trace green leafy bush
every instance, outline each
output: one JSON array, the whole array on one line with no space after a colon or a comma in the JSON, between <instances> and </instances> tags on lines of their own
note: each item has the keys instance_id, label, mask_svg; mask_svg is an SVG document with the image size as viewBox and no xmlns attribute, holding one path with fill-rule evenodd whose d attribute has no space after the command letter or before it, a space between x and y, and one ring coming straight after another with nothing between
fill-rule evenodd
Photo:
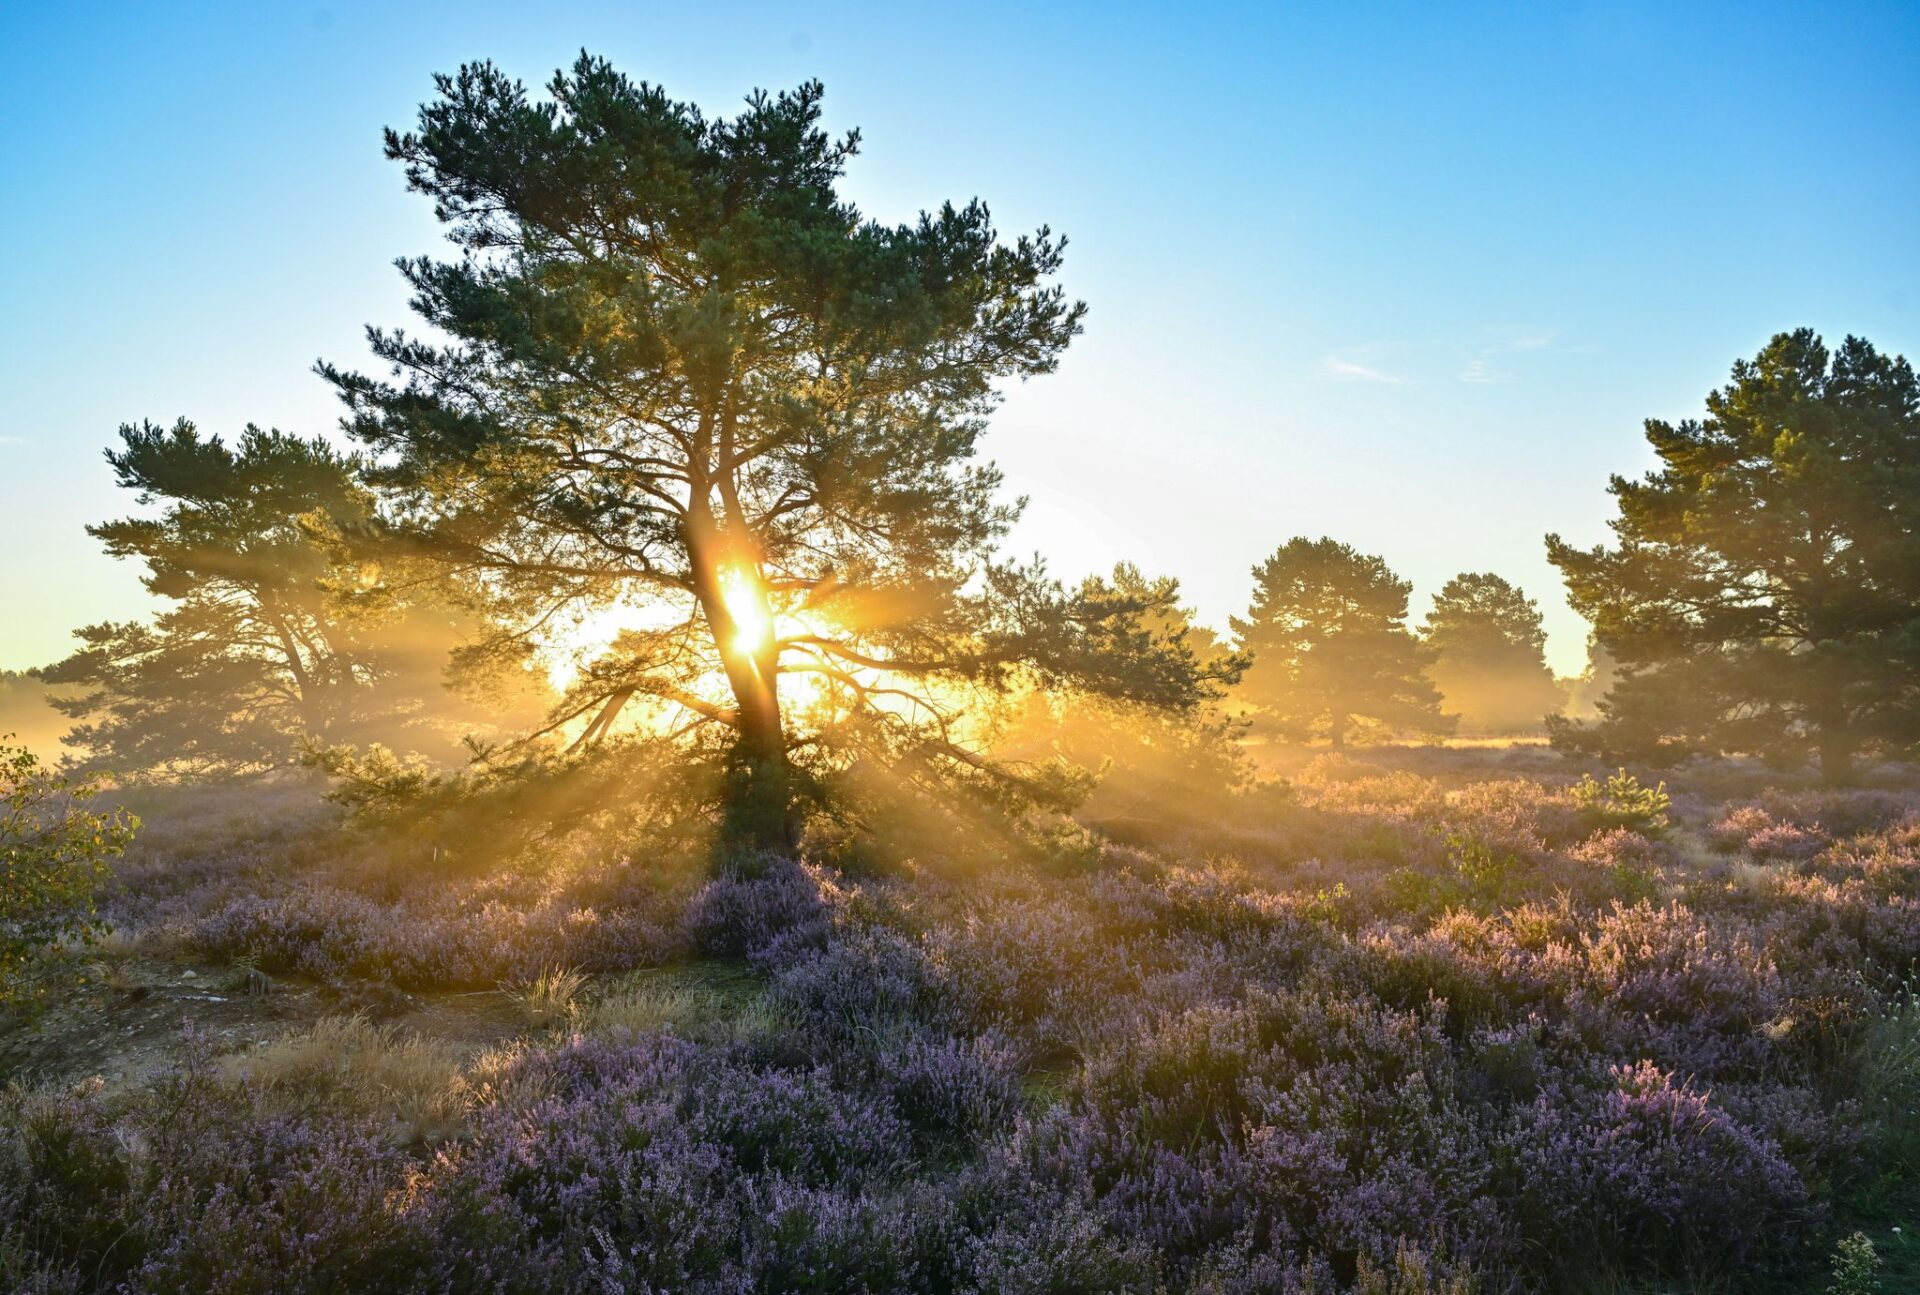
<instances>
[{"instance_id":1,"label":"green leafy bush","mask_svg":"<svg viewBox=\"0 0 1920 1295\"><path fill-rule=\"evenodd\" d=\"M1827 1287L1828 1295L1876 1295L1882 1288L1877 1273L1883 1263L1869 1238L1860 1232L1855 1232L1839 1242L1835 1250L1832 1272L1834 1281Z\"/></svg>"},{"instance_id":2,"label":"green leafy bush","mask_svg":"<svg viewBox=\"0 0 1920 1295\"><path fill-rule=\"evenodd\" d=\"M1668 826L1671 803L1664 781L1649 789L1623 768L1601 783L1587 774L1572 789L1573 801L1584 822L1593 830L1625 829L1645 835L1656 835Z\"/></svg>"},{"instance_id":3,"label":"green leafy bush","mask_svg":"<svg viewBox=\"0 0 1920 1295\"><path fill-rule=\"evenodd\" d=\"M45 951L64 940L90 941L103 929L95 905L95 890L108 873L108 860L120 853L137 827L137 819L121 808L102 814L88 805L104 789L98 780L73 780L45 769L31 751L0 740L0 1012L29 1012L45 994Z\"/></svg>"}]
</instances>

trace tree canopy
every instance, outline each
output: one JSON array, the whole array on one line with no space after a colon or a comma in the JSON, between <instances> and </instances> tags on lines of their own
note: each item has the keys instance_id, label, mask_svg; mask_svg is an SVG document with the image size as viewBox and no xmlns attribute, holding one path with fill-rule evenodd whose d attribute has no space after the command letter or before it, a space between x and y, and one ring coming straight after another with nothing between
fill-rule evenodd
<instances>
[{"instance_id":1,"label":"tree canopy","mask_svg":"<svg viewBox=\"0 0 1920 1295\"><path fill-rule=\"evenodd\" d=\"M1268 731L1299 740L1325 738L1340 748L1357 723L1378 731L1442 733L1452 730L1453 717L1441 713L1439 696L1424 672L1432 653L1406 628L1411 584L1396 577L1380 557L1362 554L1334 540L1295 537L1253 570L1255 589L1247 616L1229 622L1242 650L1252 658L1240 695Z\"/></svg>"},{"instance_id":2,"label":"tree canopy","mask_svg":"<svg viewBox=\"0 0 1920 1295\"><path fill-rule=\"evenodd\" d=\"M313 743L359 742L395 735L399 723L436 707L447 651L459 638L458 618L420 603L373 618L354 611L335 586L344 579L350 596L377 585L377 572L359 569L323 539L323 532L365 526L375 505L356 477L357 464L325 443L249 426L232 446L182 420L170 427L125 425L107 457L120 484L159 513L89 526L111 555L143 560L145 587L168 604L150 621L110 622L81 628L82 649L40 672L55 707L79 721L66 738L84 765L133 774L196 775L253 773L291 765Z\"/></svg>"},{"instance_id":3,"label":"tree canopy","mask_svg":"<svg viewBox=\"0 0 1920 1295\"><path fill-rule=\"evenodd\" d=\"M319 585L326 562L301 526L300 518L324 513L341 520L364 517L369 507L349 461L324 444L249 426L233 447L181 420L168 429L149 423L121 427L121 447L106 452L118 481L144 504L163 503L161 515L110 521L87 527L111 555L145 561L144 586L170 604L150 622L104 622L75 631L85 647L40 674L48 683L73 686L55 705L81 722L66 739L94 764L183 773L254 771L291 762L301 733L326 738L346 715L346 697L359 682Z\"/></svg>"},{"instance_id":4,"label":"tree canopy","mask_svg":"<svg viewBox=\"0 0 1920 1295\"><path fill-rule=\"evenodd\" d=\"M1419 634L1434 656L1429 673L1441 695L1443 707L1461 717L1463 727L1480 733L1507 734L1540 730L1546 715L1559 709L1565 698L1544 658L1546 635L1538 606L1506 580L1492 573L1463 573L1450 580L1436 596Z\"/></svg>"},{"instance_id":5,"label":"tree canopy","mask_svg":"<svg viewBox=\"0 0 1920 1295\"><path fill-rule=\"evenodd\" d=\"M1560 743L1667 760L1698 752L1747 752L1789 762L1816 753L1827 779L1846 781L1861 751L1909 752L1920 737L1920 389L1909 364L1851 336L1834 353L1809 329L1778 335L1752 360L1735 363L1730 384L1706 397L1706 417L1674 424L1648 419L1644 429L1662 465L1639 481L1613 477L1615 545L1582 550L1549 535L1548 556L1565 574L1572 605L1594 622L1597 643L1617 661L1620 673L1595 726L1560 725Z\"/></svg>"},{"instance_id":6,"label":"tree canopy","mask_svg":"<svg viewBox=\"0 0 1920 1295\"><path fill-rule=\"evenodd\" d=\"M994 553L1019 507L997 497L1001 477L976 451L1001 382L1051 372L1084 311L1052 283L1065 243L1047 231L1003 241L978 200L894 226L863 218L836 190L859 139L821 129L821 86L752 96L737 117L716 119L585 54L538 98L485 62L440 78L413 131L388 133L386 150L433 205L461 257L402 261L418 313L445 344L376 329L370 336L386 378L321 367L349 405L346 427L372 454L371 480L392 500L392 543L435 561L491 601L504 651L534 643L581 609L619 609L632 626L581 671L555 723L580 722L593 741L631 704L652 727L724 748L745 836L776 844L792 837L795 762L815 772L869 757L930 762L960 777L998 778L956 732L958 689L1003 687L1018 673L1177 707L1195 704L1205 686L1195 663L1142 627L1143 599L1073 592Z\"/></svg>"}]
</instances>

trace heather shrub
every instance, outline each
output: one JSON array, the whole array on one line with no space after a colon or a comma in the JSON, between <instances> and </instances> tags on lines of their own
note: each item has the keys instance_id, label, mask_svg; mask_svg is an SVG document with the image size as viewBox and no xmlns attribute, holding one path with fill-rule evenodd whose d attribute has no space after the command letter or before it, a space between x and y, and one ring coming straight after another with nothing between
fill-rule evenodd
<instances>
[{"instance_id":1,"label":"heather shrub","mask_svg":"<svg viewBox=\"0 0 1920 1295\"><path fill-rule=\"evenodd\" d=\"M1749 835L1745 843L1746 849L1759 859L1798 862L1815 858L1827 848L1829 840L1820 830L1791 823L1774 823L1758 829Z\"/></svg>"},{"instance_id":2,"label":"heather shrub","mask_svg":"<svg viewBox=\"0 0 1920 1295\"><path fill-rule=\"evenodd\" d=\"M1301 1259L1312 1253L1392 1259L1399 1238L1437 1233L1484 1252L1503 1245L1497 1222L1472 1203L1489 1169L1453 1096L1452 1066L1439 1027L1418 1017L1316 993L1258 994L1245 1008L1201 1008L1117 1040L1110 1052L1091 1058L1064 1105L1043 1115L1022 1132L1022 1153L1033 1174L1095 1200L1119 1235L1144 1237L1176 1261L1192 1261L1240 1237L1253 1236L1262 1248Z\"/></svg>"},{"instance_id":3,"label":"heather shrub","mask_svg":"<svg viewBox=\"0 0 1920 1295\"><path fill-rule=\"evenodd\" d=\"M878 1087L911 1130L921 1149L964 1147L988 1132L1008 1125L1021 1104L1015 1049L994 1035L970 1039L914 1037L884 1051L876 1061Z\"/></svg>"},{"instance_id":4,"label":"heather shrub","mask_svg":"<svg viewBox=\"0 0 1920 1295\"><path fill-rule=\"evenodd\" d=\"M706 883L688 903L684 920L695 947L710 956L739 957L763 953L779 942L792 948L823 943L830 929L833 911L842 901L841 893L821 874L790 858L755 859L751 868L730 871Z\"/></svg>"},{"instance_id":5,"label":"heather shrub","mask_svg":"<svg viewBox=\"0 0 1920 1295\"><path fill-rule=\"evenodd\" d=\"M915 1212L890 1205L887 1186L908 1161L908 1131L885 1103L835 1083L824 1070L759 1069L727 1049L709 1050L657 1034L619 1043L584 1040L521 1058L519 1068L537 1072L505 1086L530 1098L490 1103L474 1111L471 1139L442 1153L428 1193L428 1208L446 1232L481 1237L481 1243L442 1255L443 1275L457 1286L488 1285L519 1263L533 1290L616 1279L615 1289L722 1289L759 1281L776 1289L889 1289L889 1282L908 1279L927 1244L902 1240L916 1231Z\"/></svg>"},{"instance_id":6,"label":"heather shrub","mask_svg":"<svg viewBox=\"0 0 1920 1295\"><path fill-rule=\"evenodd\" d=\"M1529 779L1504 779L1477 782L1447 793L1448 817L1472 836L1511 853L1532 854L1577 840L1585 829L1583 816L1567 793L1550 790L1540 783Z\"/></svg>"},{"instance_id":7,"label":"heather shrub","mask_svg":"<svg viewBox=\"0 0 1920 1295\"><path fill-rule=\"evenodd\" d=\"M960 1258L968 1280L959 1288L969 1295L1066 1295L1072 1293L1126 1295L1158 1295L1166 1289L1153 1248L1141 1238L1114 1234L1100 1214L1074 1196L1029 1198L1001 1214L985 1232L966 1237Z\"/></svg>"},{"instance_id":8,"label":"heather shrub","mask_svg":"<svg viewBox=\"0 0 1920 1295\"><path fill-rule=\"evenodd\" d=\"M1836 845L1828 853L1824 862L1830 869L1855 871L1882 894L1911 898L1920 895L1920 815L1910 815L1884 830L1860 834Z\"/></svg>"},{"instance_id":9,"label":"heather shrub","mask_svg":"<svg viewBox=\"0 0 1920 1295\"><path fill-rule=\"evenodd\" d=\"M375 1121L263 1111L216 1079L201 1048L193 1049L181 1067L161 1077L144 1101L117 1115L97 1093L50 1100L14 1097L8 1154L0 1158L0 1192L8 1235L31 1243L33 1258L7 1262L80 1273L86 1287L139 1292L327 1292L348 1289L404 1289L416 1279L429 1242L416 1217L388 1206L406 1180L410 1163Z\"/></svg>"},{"instance_id":10,"label":"heather shrub","mask_svg":"<svg viewBox=\"0 0 1920 1295\"><path fill-rule=\"evenodd\" d=\"M1832 847L1850 844L1852 838L1887 832L1912 813L1911 799L1883 791L1861 790L1785 791L1771 787L1754 800L1728 807L1708 828L1707 836L1714 848L1727 852L1745 851L1761 859L1796 862L1814 859Z\"/></svg>"},{"instance_id":11,"label":"heather shrub","mask_svg":"<svg viewBox=\"0 0 1920 1295\"><path fill-rule=\"evenodd\" d=\"M1198 866L1173 865L1150 879L1129 874L1106 882L1113 899L1138 910L1131 932L1185 930L1225 939L1255 937L1281 929L1300 934L1303 924L1291 898L1264 888L1245 867L1229 862L1214 861ZM1117 893L1124 886L1124 897Z\"/></svg>"},{"instance_id":12,"label":"heather shrub","mask_svg":"<svg viewBox=\"0 0 1920 1295\"><path fill-rule=\"evenodd\" d=\"M1773 1143L1738 1124L1701 1092L1648 1062L1612 1067L1606 1083L1586 1091L1544 1093L1519 1114L1508 1143L1518 1221L1548 1272L1572 1273L1593 1256L1632 1256L1637 1268L1672 1274L1749 1270L1784 1258L1786 1239L1799 1235L1814 1212L1803 1181Z\"/></svg>"},{"instance_id":13,"label":"heather shrub","mask_svg":"<svg viewBox=\"0 0 1920 1295\"><path fill-rule=\"evenodd\" d=\"M1677 870L1682 861L1679 852L1668 842L1651 838L1623 827L1595 834L1569 851L1570 858L1604 874L1604 881L1598 889L1610 900L1629 905L1653 901L1662 894L1664 877Z\"/></svg>"},{"instance_id":14,"label":"heather shrub","mask_svg":"<svg viewBox=\"0 0 1920 1295\"><path fill-rule=\"evenodd\" d=\"M191 1151L177 1141L154 1138L152 1153L163 1166L137 1204L144 1253L124 1289L140 1292L323 1292L404 1287L415 1281L429 1239L414 1218L388 1208L388 1199L403 1187L410 1167L376 1126L256 1116L208 1127L188 1124L175 1131L195 1137Z\"/></svg>"},{"instance_id":15,"label":"heather shrub","mask_svg":"<svg viewBox=\"0 0 1920 1295\"><path fill-rule=\"evenodd\" d=\"M837 1295L841 1291L874 1295L905 1290L950 1288L956 1278L950 1204L934 1190L918 1189L853 1194L838 1190L800 1186L776 1176L758 1187L749 1205L742 1235L754 1289Z\"/></svg>"},{"instance_id":16,"label":"heather shrub","mask_svg":"<svg viewBox=\"0 0 1920 1295\"><path fill-rule=\"evenodd\" d=\"M675 1116L673 1103L652 1094L674 1069L673 1061L659 1057L655 1084L636 1058L615 1091L599 1091L584 1099L558 1095L541 1096L525 1105L491 1104L476 1111L471 1140L445 1149L432 1167L430 1186L421 1203L439 1233L460 1241L434 1255L437 1280L458 1289L536 1292L591 1284L614 1268L621 1289L688 1289L696 1279L742 1278L735 1212L725 1209L727 1165L721 1150L701 1142Z\"/></svg>"},{"instance_id":17,"label":"heather shrub","mask_svg":"<svg viewBox=\"0 0 1920 1295\"><path fill-rule=\"evenodd\" d=\"M260 1004L274 1017L392 986L484 990L403 1004L398 1024L330 1016L215 1062L203 1041L157 1082L0 1096L0 1288L25 1290L818 1291L1516 1292L1611 1280L1621 1289L1818 1289L1846 1232L1909 1213L1920 1171L1920 1017L1903 988L1920 969L1920 823L1913 794L1769 790L1779 773L1733 764L1690 775L1667 835L1593 820L1548 754L1375 749L1310 765L1293 794L1217 831L1215 856L1107 846L1065 869L1035 857L906 859L854 883L816 859L734 857L721 868L562 852L484 871L412 857L318 821L285 830L244 796L207 799L212 827L168 821L130 859L111 902L144 958L179 950L314 981ZM121 1006L203 1002L177 984ZM232 1001L205 1009L221 1026L244 1017ZM531 1010L502 1011L502 983Z\"/></svg>"},{"instance_id":18,"label":"heather shrub","mask_svg":"<svg viewBox=\"0 0 1920 1295\"><path fill-rule=\"evenodd\" d=\"M1459 924L1414 936L1389 925L1364 932L1357 957L1353 961L1353 974L1382 1004L1405 1011L1431 1011L1451 1037L1461 1037L1471 1029L1504 1020L1515 1007L1502 991L1495 969L1451 938L1458 928Z\"/></svg>"},{"instance_id":19,"label":"heather shrub","mask_svg":"<svg viewBox=\"0 0 1920 1295\"><path fill-rule=\"evenodd\" d=\"M856 924L845 929L826 947L803 954L773 974L766 994L768 1005L791 1021L796 1032L823 1047L870 1048L888 1034L908 1034L921 1027L936 1029L958 1022L950 987L916 941L890 928Z\"/></svg>"},{"instance_id":20,"label":"heather shrub","mask_svg":"<svg viewBox=\"0 0 1920 1295\"><path fill-rule=\"evenodd\" d=\"M1736 921L1705 922L1682 904L1657 907L1644 901L1631 906L1615 903L1579 940L1585 964L1582 989L1620 1023L1631 1048L1688 1074L1717 1075L1765 1065L1773 1048L1762 1028L1780 1015L1784 1002L1778 974L1761 941Z\"/></svg>"},{"instance_id":21,"label":"heather shrub","mask_svg":"<svg viewBox=\"0 0 1920 1295\"><path fill-rule=\"evenodd\" d=\"M1594 834L1569 850L1569 857L1584 863L1604 868L1627 869L1650 876L1678 866L1682 862L1681 854L1668 842L1652 838L1625 828L1615 828Z\"/></svg>"},{"instance_id":22,"label":"heather shrub","mask_svg":"<svg viewBox=\"0 0 1920 1295\"><path fill-rule=\"evenodd\" d=\"M1072 1053L1114 1006L1139 986L1140 974L1130 942L1097 921L1095 915L1053 897L1021 897L978 902L923 933L927 959L940 968L942 980L963 1014L976 1028L1000 1028L1044 1054Z\"/></svg>"},{"instance_id":23,"label":"heather shrub","mask_svg":"<svg viewBox=\"0 0 1920 1295\"><path fill-rule=\"evenodd\" d=\"M586 972L614 971L666 962L686 947L672 916L659 899L605 911L572 903L566 896L548 895L522 905L451 885L424 885L409 899L384 902L319 881L305 881L282 889L232 896L207 915L189 921L182 935L185 948L199 958L247 962L273 974L304 976L327 982L388 981L409 989L486 986L534 977L557 963Z\"/></svg>"},{"instance_id":24,"label":"heather shrub","mask_svg":"<svg viewBox=\"0 0 1920 1295\"><path fill-rule=\"evenodd\" d=\"M1913 811L1913 797L1882 790L1825 788L1788 791L1770 787L1759 796L1759 804L1776 820L1808 828L1821 829L1834 838L1843 838L1888 828Z\"/></svg>"},{"instance_id":25,"label":"heather shrub","mask_svg":"<svg viewBox=\"0 0 1920 1295\"><path fill-rule=\"evenodd\" d=\"M77 1092L53 1095L30 1094L16 1087L0 1093L0 1227L0 1275L19 1285L77 1283L81 1273L99 1270L127 1227L123 1214L135 1186L136 1169L117 1135L116 1121L98 1098L98 1082Z\"/></svg>"},{"instance_id":26,"label":"heather shrub","mask_svg":"<svg viewBox=\"0 0 1920 1295\"><path fill-rule=\"evenodd\" d=\"M1749 840L1757 834L1775 826L1772 816L1763 808L1757 805L1742 805L1730 810L1708 827L1706 835L1709 842L1715 849L1730 853L1747 849Z\"/></svg>"}]
</instances>

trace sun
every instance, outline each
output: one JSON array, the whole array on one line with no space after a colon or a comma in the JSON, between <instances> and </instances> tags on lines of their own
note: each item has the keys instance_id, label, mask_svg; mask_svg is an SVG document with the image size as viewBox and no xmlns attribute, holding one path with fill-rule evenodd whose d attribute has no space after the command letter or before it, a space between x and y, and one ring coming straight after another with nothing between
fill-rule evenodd
<instances>
[{"instance_id":1,"label":"sun","mask_svg":"<svg viewBox=\"0 0 1920 1295\"><path fill-rule=\"evenodd\" d=\"M757 660L772 641L775 630L773 619L768 610L765 587L752 570L742 567L731 567L721 574L720 581L721 598L735 627L730 647L733 652L749 660Z\"/></svg>"}]
</instances>

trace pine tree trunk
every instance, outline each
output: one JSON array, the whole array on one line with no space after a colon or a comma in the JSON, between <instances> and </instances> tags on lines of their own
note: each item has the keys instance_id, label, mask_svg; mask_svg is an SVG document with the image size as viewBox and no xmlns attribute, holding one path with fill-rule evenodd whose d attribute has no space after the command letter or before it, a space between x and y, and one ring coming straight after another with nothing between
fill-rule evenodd
<instances>
[{"instance_id":1,"label":"pine tree trunk","mask_svg":"<svg viewBox=\"0 0 1920 1295\"><path fill-rule=\"evenodd\" d=\"M1852 784L1855 776L1853 757L1858 743L1850 728L1843 681L1828 677L1811 713L1818 730L1817 744L1822 781L1827 786L1843 786Z\"/></svg>"},{"instance_id":2,"label":"pine tree trunk","mask_svg":"<svg viewBox=\"0 0 1920 1295\"><path fill-rule=\"evenodd\" d=\"M1826 786L1848 786L1854 782L1856 774L1853 758L1854 745L1849 735L1835 727L1822 730L1819 742L1820 766L1822 781Z\"/></svg>"},{"instance_id":3,"label":"pine tree trunk","mask_svg":"<svg viewBox=\"0 0 1920 1295\"><path fill-rule=\"evenodd\" d=\"M728 609L720 585L718 556L709 522L689 535L689 553L696 576L697 594L736 704L736 742L727 765L721 823L721 849L757 852L789 852L798 843L798 830L793 801L793 781L777 684L777 651L771 646L754 656L744 655L735 648L740 628Z\"/></svg>"},{"instance_id":4,"label":"pine tree trunk","mask_svg":"<svg viewBox=\"0 0 1920 1295\"><path fill-rule=\"evenodd\" d=\"M727 770L720 843L723 849L788 854L798 843L798 823L794 809L792 768L785 748L784 735L776 728L771 735L741 732Z\"/></svg>"}]
</instances>

